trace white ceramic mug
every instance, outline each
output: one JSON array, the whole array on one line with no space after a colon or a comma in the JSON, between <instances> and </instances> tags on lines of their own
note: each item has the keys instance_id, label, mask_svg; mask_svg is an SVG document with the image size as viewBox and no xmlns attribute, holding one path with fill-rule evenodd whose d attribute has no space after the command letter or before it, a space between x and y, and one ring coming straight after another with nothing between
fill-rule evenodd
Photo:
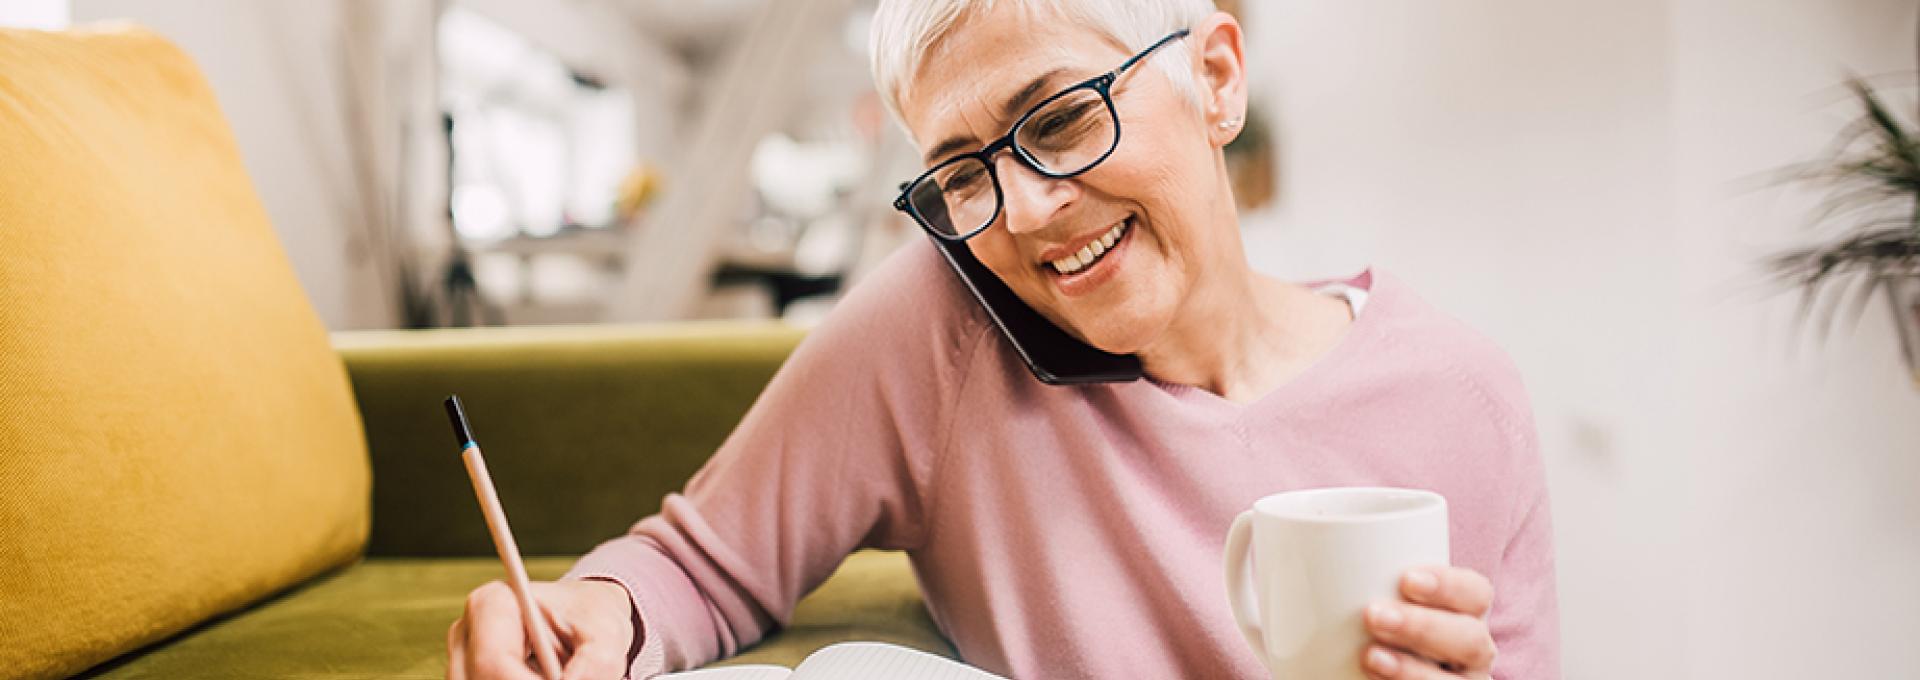
<instances>
[{"instance_id":1,"label":"white ceramic mug","mask_svg":"<svg viewBox=\"0 0 1920 680\"><path fill-rule=\"evenodd\" d=\"M1409 567L1449 564L1448 520L1445 498L1431 491L1370 487L1348 487L1296 491L1266 496L1234 519L1225 548L1225 575L1229 601L1239 627L1275 680L1365 680L1361 658L1369 639L1362 616L1368 603L1399 598L1399 580Z\"/></svg>"}]
</instances>

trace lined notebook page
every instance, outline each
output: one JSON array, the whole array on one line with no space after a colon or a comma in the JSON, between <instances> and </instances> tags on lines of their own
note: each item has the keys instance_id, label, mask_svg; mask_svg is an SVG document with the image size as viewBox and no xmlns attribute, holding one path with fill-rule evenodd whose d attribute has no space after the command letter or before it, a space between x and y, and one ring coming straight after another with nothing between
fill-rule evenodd
<instances>
[{"instance_id":1,"label":"lined notebook page","mask_svg":"<svg viewBox=\"0 0 1920 680\"><path fill-rule=\"evenodd\" d=\"M832 645L813 653L794 670L792 680L1006 680L998 676L931 654L890 644L867 642L849 642Z\"/></svg>"}]
</instances>

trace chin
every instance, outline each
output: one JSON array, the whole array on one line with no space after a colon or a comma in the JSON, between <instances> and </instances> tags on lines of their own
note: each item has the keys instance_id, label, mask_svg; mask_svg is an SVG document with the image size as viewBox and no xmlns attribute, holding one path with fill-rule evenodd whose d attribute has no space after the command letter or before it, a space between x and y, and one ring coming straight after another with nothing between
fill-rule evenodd
<instances>
[{"instance_id":1,"label":"chin","mask_svg":"<svg viewBox=\"0 0 1920 680\"><path fill-rule=\"evenodd\" d=\"M1070 333L1093 347L1112 354L1137 354L1150 344L1165 324L1157 320L1154 315L1135 315L1122 312L1106 314L1087 322L1064 325Z\"/></svg>"}]
</instances>

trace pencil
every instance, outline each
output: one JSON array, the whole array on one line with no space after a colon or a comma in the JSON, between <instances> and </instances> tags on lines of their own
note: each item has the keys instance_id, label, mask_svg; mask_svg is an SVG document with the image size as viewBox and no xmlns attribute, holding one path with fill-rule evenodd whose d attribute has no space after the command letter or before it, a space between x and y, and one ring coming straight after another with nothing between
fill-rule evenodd
<instances>
[{"instance_id":1,"label":"pencil","mask_svg":"<svg viewBox=\"0 0 1920 680\"><path fill-rule=\"evenodd\" d=\"M462 449L462 456L497 551L508 575L508 583L518 601L529 644L544 676L550 680L559 680L561 673L549 627L542 611L533 600L526 571L477 442L473 438L462 405L457 396L451 395L444 402L457 440Z\"/></svg>"}]
</instances>

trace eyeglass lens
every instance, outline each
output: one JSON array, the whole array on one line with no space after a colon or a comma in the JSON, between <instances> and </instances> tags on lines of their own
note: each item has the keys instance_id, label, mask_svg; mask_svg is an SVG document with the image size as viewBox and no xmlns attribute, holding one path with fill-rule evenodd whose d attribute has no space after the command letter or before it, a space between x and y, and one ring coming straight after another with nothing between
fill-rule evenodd
<instances>
[{"instance_id":1,"label":"eyeglass lens","mask_svg":"<svg viewBox=\"0 0 1920 680\"><path fill-rule=\"evenodd\" d=\"M1028 114L1014 132L1015 153L1019 153L1048 176L1063 177L1081 173L1102 160L1117 144L1117 119L1108 99L1093 87L1080 87L1054 97ZM909 201L917 215L936 230L951 236L970 234L990 224L1001 202L999 182L983 160L976 156L959 157L937 166L908 190Z\"/></svg>"}]
</instances>

